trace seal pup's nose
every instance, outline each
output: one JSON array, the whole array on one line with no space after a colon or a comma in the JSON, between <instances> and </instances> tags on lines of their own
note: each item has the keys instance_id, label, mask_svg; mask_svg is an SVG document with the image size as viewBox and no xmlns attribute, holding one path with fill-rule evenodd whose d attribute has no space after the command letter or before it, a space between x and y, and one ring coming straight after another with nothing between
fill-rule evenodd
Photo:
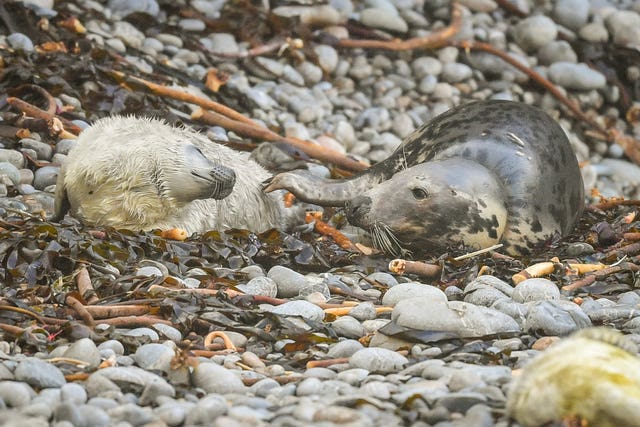
<instances>
[{"instance_id":1,"label":"seal pup's nose","mask_svg":"<svg viewBox=\"0 0 640 427\"><path fill-rule=\"evenodd\" d=\"M371 209L371 205L372 201L370 197L361 195L356 197L350 201L346 205L346 215L349 222L354 225L358 226L362 223L364 218L368 215Z\"/></svg>"},{"instance_id":2,"label":"seal pup's nose","mask_svg":"<svg viewBox=\"0 0 640 427\"><path fill-rule=\"evenodd\" d=\"M234 170L222 165L215 165L209 173L213 180L214 189L211 197L215 199L222 199L230 195L234 187L236 180L236 175Z\"/></svg>"}]
</instances>

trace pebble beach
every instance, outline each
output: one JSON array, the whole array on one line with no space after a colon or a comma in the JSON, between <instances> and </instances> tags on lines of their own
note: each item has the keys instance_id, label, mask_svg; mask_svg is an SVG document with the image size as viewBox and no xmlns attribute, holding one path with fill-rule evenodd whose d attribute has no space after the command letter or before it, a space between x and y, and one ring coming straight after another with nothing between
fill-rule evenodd
<instances>
[{"instance_id":1,"label":"pebble beach","mask_svg":"<svg viewBox=\"0 0 640 427\"><path fill-rule=\"evenodd\" d=\"M505 411L510 387L522 368L553 342L584 328L603 325L622 331L630 343L640 344L640 293L632 269L596 280L586 287L566 287L577 280L558 265L636 261L612 250L623 234L639 228L632 205L616 211L587 213L576 233L538 256L521 260L492 258L489 254L458 261L444 253L425 260L443 267L442 275L430 278L390 273L385 255L354 256L303 225L292 233L276 232L256 236L246 232L208 233L173 242L160 234L85 227L69 216L59 224L49 223L58 171L76 139L33 129L28 136L8 133L18 112L10 96L42 104L32 86L43 87L55 100L55 114L82 130L101 117L117 114L152 115L192 126L216 141L249 150L241 134L194 119L198 105L151 94L126 79L132 76L218 101L280 134L306 140L371 164L383 160L418 126L455 105L477 99L510 99L541 107L562 125L578 158L590 203L612 197L639 198L640 168L632 160L639 137L640 1L586 0L530 1L460 0L461 24L452 41L474 40L499 49L552 83L559 93L576 103L592 123L588 124L530 76L486 51L449 46L426 49L394 50L338 47L333 41L348 38L407 39L425 37L450 25L452 6L445 0L330 0L326 3L234 2L223 0L76 0L68 1L24 0L0 4L0 374L0 425L13 427L318 426L517 427ZM326 178L335 172L329 165L283 151L272 162L279 167L307 165L313 173ZM513 283L513 274L556 256L553 273ZM350 237L363 233L340 222L340 212L324 213ZM252 154L263 164L274 158L264 142ZM91 282L92 300L78 291L80 281ZM272 42L278 46L263 54L249 53ZM626 139L607 138L602 129L625 135ZM212 74L222 85L212 90Z\"/></svg>"}]
</instances>

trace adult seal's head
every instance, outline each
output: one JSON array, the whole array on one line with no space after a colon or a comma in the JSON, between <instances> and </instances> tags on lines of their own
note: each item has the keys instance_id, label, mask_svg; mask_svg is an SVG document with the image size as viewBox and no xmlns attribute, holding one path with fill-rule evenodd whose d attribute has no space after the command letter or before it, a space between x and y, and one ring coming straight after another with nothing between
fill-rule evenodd
<instances>
[{"instance_id":1,"label":"adult seal's head","mask_svg":"<svg viewBox=\"0 0 640 427\"><path fill-rule=\"evenodd\" d=\"M471 246L487 247L497 243L505 231L508 216L504 188L496 176L475 162L460 158L456 158L420 164L398 173L390 179L382 182L347 203L347 219L354 225L370 230L376 246L390 250L404 246L401 242L410 242L413 247L439 247L442 241L454 242L464 236L464 243ZM398 215L401 206L402 215Z\"/></svg>"},{"instance_id":2,"label":"adult seal's head","mask_svg":"<svg viewBox=\"0 0 640 427\"><path fill-rule=\"evenodd\" d=\"M273 228L286 228L290 221L279 195L268 195L261 190L261 182L271 175L246 155L219 144L188 128L173 127L160 120L116 116L99 120L81 134L61 168L56 187L55 219L61 219L67 211L87 225L108 226L138 230L181 228L190 233L237 228L260 232Z\"/></svg>"},{"instance_id":3,"label":"adult seal's head","mask_svg":"<svg viewBox=\"0 0 640 427\"><path fill-rule=\"evenodd\" d=\"M583 209L584 189L577 161L564 132L552 118L537 108L516 102L492 100L466 104L449 110L418 129L404 141L392 155L364 172L346 180L324 180L299 171L277 175L267 184L266 191L284 188L294 193L299 199L321 205L346 206L349 222L370 230L375 244L388 252L398 255L408 250L420 252L444 249L448 246L463 244L482 249L500 241L511 254L526 254L553 238L566 235L574 226Z\"/></svg>"}]
</instances>

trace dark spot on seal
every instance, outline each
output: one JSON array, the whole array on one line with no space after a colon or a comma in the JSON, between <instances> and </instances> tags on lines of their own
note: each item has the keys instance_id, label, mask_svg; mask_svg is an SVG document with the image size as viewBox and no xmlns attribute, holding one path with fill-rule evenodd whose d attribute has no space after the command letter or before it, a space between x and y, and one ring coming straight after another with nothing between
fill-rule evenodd
<instances>
[{"instance_id":1,"label":"dark spot on seal","mask_svg":"<svg viewBox=\"0 0 640 427\"><path fill-rule=\"evenodd\" d=\"M532 223L529 225L531 225L531 229L532 231L537 233L542 231L542 226L540 222L537 218L534 217L534 219Z\"/></svg>"}]
</instances>

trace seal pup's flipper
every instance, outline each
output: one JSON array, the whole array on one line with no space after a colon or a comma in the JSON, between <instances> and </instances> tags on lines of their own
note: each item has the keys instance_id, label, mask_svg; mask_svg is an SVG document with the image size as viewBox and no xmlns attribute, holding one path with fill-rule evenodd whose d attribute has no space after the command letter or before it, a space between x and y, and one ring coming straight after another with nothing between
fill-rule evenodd
<instances>
[{"instance_id":1,"label":"seal pup's flipper","mask_svg":"<svg viewBox=\"0 0 640 427\"><path fill-rule=\"evenodd\" d=\"M48 218L50 221L57 222L61 221L64 217L71 207L70 203L64 182L65 173L65 169L64 164L60 170L57 178L55 194L54 205L54 212L52 216Z\"/></svg>"}]
</instances>

